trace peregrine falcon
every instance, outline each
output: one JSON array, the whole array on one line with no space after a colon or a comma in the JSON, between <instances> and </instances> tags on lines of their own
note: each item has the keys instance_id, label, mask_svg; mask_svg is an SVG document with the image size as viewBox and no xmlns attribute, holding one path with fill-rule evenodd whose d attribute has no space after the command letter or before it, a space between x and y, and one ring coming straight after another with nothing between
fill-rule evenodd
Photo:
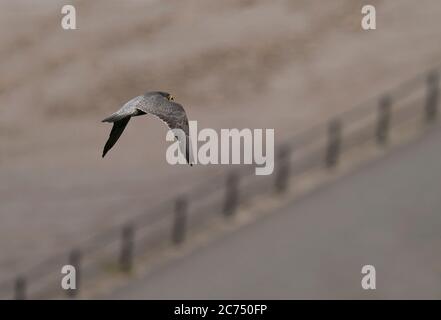
<instances>
[{"instance_id":1,"label":"peregrine falcon","mask_svg":"<svg viewBox=\"0 0 441 320\"><path fill-rule=\"evenodd\" d=\"M157 117L167 124L170 129L182 129L186 137L185 152L187 163L191 165L189 149L190 149L188 120L184 108L179 104L175 102L173 96L166 92L156 91L152 91L136 97L129 101L119 110L103 120L101 121L113 123L113 127L104 148L102 158L112 148L119 138L127 125L131 117L143 115L147 114L151 114Z\"/></svg>"}]
</instances>

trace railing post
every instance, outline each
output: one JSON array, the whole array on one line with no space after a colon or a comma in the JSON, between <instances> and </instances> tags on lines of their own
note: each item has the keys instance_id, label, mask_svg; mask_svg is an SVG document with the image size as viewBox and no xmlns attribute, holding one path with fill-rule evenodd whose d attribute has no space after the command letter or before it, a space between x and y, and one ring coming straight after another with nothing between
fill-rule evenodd
<instances>
[{"instance_id":1,"label":"railing post","mask_svg":"<svg viewBox=\"0 0 441 320\"><path fill-rule=\"evenodd\" d=\"M288 188L289 184L288 185L290 174L290 164L289 160L290 152L289 147L283 145L279 150L277 157L276 167L275 182L275 188L277 193L281 193L285 192Z\"/></svg>"},{"instance_id":2,"label":"railing post","mask_svg":"<svg viewBox=\"0 0 441 320\"><path fill-rule=\"evenodd\" d=\"M175 205L175 211L173 228L172 239L173 243L177 245L181 243L185 240L187 223L187 210L188 204L186 198L182 197L176 200Z\"/></svg>"},{"instance_id":3,"label":"railing post","mask_svg":"<svg viewBox=\"0 0 441 320\"><path fill-rule=\"evenodd\" d=\"M438 106L439 102L439 75L437 71L432 71L429 75L427 79L427 94L425 108L425 117L426 123L430 123L436 119Z\"/></svg>"},{"instance_id":4,"label":"railing post","mask_svg":"<svg viewBox=\"0 0 441 320\"><path fill-rule=\"evenodd\" d=\"M338 162L339 158L341 143L341 124L340 120L336 119L330 122L328 129L328 142L326 156L326 166L329 168L336 166Z\"/></svg>"},{"instance_id":5,"label":"railing post","mask_svg":"<svg viewBox=\"0 0 441 320\"><path fill-rule=\"evenodd\" d=\"M376 137L377 143L383 145L388 142L391 114L391 100L389 96L385 96L380 99L378 113L376 133Z\"/></svg>"},{"instance_id":6,"label":"railing post","mask_svg":"<svg viewBox=\"0 0 441 320\"><path fill-rule=\"evenodd\" d=\"M75 289L69 289L66 291L68 296L72 298L76 297L80 288L81 276L81 269L80 271L81 263L81 254L79 250L77 249L73 249L70 253L68 259L68 263L75 268Z\"/></svg>"},{"instance_id":7,"label":"railing post","mask_svg":"<svg viewBox=\"0 0 441 320\"><path fill-rule=\"evenodd\" d=\"M17 300L25 300L26 298L26 279L22 276L18 276L15 281L14 292L14 299Z\"/></svg>"},{"instance_id":8,"label":"railing post","mask_svg":"<svg viewBox=\"0 0 441 320\"><path fill-rule=\"evenodd\" d=\"M239 193L238 186L239 180L236 172L231 172L227 177L225 188L225 199L224 208L223 213L224 211L225 216L230 216L234 214L237 208L239 197L238 191Z\"/></svg>"},{"instance_id":9,"label":"railing post","mask_svg":"<svg viewBox=\"0 0 441 320\"><path fill-rule=\"evenodd\" d=\"M123 227L122 234L122 239L120 257L120 267L122 271L127 273L131 272L133 267L134 249L134 228L132 224L128 224Z\"/></svg>"}]
</instances>

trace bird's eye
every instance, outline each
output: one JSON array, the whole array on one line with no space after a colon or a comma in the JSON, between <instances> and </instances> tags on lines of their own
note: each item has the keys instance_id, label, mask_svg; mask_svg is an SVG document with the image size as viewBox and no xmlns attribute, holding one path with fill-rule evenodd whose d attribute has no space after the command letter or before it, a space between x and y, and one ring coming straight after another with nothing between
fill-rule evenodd
<instances>
[{"instance_id":1,"label":"bird's eye","mask_svg":"<svg viewBox=\"0 0 441 320\"><path fill-rule=\"evenodd\" d=\"M168 98L169 101L174 101L174 97L171 95L169 95Z\"/></svg>"}]
</instances>

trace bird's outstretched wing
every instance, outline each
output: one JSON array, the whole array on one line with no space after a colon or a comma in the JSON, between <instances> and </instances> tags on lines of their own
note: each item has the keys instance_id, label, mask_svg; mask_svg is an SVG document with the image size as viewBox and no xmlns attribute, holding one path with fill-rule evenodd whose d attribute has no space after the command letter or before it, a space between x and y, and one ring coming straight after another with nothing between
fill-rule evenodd
<instances>
[{"instance_id":1,"label":"bird's outstretched wing","mask_svg":"<svg viewBox=\"0 0 441 320\"><path fill-rule=\"evenodd\" d=\"M108 151L112 148L119 138L127 125L130 119L130 116L126 116L128 117L123 118L120 120L113 122L113 127L111 131L110 135L105 145L103 152L102 157L104 157Z\"/></svg>"},{"instance_id":2,"label":"bird's outstretched wing","mask_svg":"<svg viewBox=\"0 0 441 320\"><path fill-rule=\"evenodd\" d=\"M181 144L181 150L186 156L187 163L192 165L190 157L190 145L189 132L188 119L186 113L184 109L180 104L170 101L163 97L159 97L153 100L142 100L137 103L136 108L142 112L153 115L157 117L167 124L170 129L182 129L186 136L185 150L183 150L183 146Z\"/></svg>"}]
</instances>

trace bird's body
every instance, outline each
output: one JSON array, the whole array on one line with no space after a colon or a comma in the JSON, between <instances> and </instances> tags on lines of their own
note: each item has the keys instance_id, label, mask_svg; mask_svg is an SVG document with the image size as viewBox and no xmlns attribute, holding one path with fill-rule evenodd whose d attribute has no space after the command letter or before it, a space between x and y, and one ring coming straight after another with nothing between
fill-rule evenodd
<instances>
[{"instance_id":1,"label":"bird's body","mask_svg":"<svg viewBox=\"0 0 441 320\"><path fill-rule=\"evenodd\" d=\"M187 162L190 164L189 149L189 135L188 120L184 108L179 104L174 102L172 96L165 92L156 91L152 92L148 92L143 95L137 96L126 103L119 110L103 120L102 122L109 122L114 124L108 140L104 148L102 156L104 157L117 141L123 132L131 117L133 117L147 114L151 114L157 117L167 124L170 129L181 129L185 133L186 139L186 148L185 153Z\"/></svg>"}]
</instances>

